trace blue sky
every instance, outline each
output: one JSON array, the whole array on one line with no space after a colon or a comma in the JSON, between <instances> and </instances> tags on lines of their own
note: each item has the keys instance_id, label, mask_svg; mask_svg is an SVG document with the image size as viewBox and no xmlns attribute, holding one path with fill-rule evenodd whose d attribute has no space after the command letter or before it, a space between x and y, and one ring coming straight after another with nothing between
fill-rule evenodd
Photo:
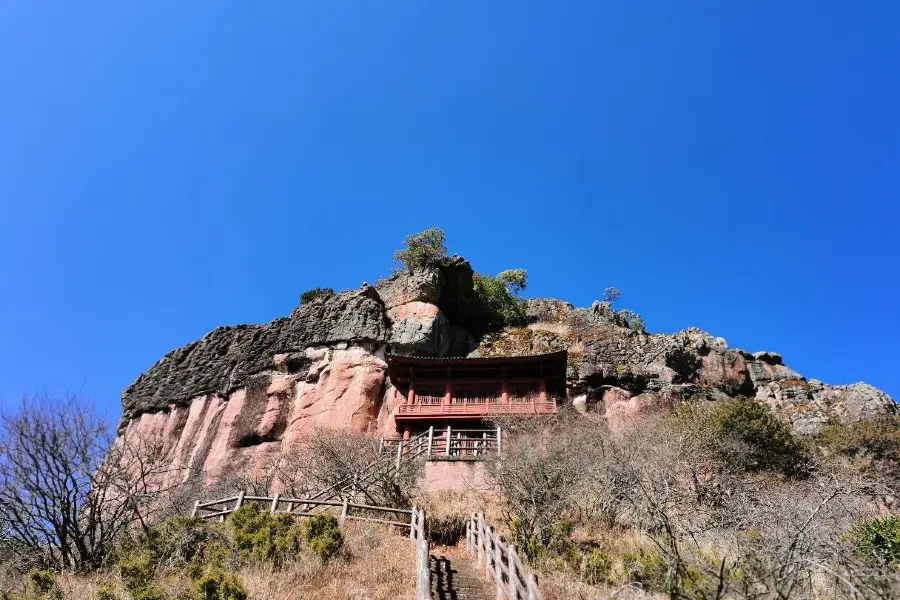
<instances>
[{"instance_id":1,"label":"blue sky","mask_svg":"<svg viewBox=\"0 0 900 600\"><path fill-rule=\"evenodd\" d=\"M289 313L310 286L352 288L390 272L391 255L406 234L437 225L447 231L448 245L484 273L522 266L530 272L529 296L551 296L588 306L609 284L621 288L624 306L642 313L653 333L698 326L749 350L774 349L806 376L834 383L871 382L899 398L900 158L900 4L889 2L675 2L405 1L236 3L223 1L46 3L6 0L0 4L0 389L0 404L37 391L82 393L115 417L121 390L166 352L226 323L263 322Z\"/></svg>"}]
</instances>

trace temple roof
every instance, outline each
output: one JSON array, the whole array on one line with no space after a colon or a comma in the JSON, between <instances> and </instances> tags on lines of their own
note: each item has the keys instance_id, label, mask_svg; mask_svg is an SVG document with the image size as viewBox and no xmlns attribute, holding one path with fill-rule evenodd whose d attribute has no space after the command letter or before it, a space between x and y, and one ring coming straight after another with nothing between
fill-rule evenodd
<instances>
[{"instance_id":1,"label":"temple roof","mask_svg":"<svg viewBox=\"0 0 900 600\"><path fill-rule=\"evenodd\" d=\"M567 350L557 351L557 352L529 355L494 357L436 357L410 356L387 354L387 361L389 365L419 366L439 365L446 366L461 365L465 366L484 365L521 365L560 362L564 365L567 360Z\"/></svg>"}]
</instances>

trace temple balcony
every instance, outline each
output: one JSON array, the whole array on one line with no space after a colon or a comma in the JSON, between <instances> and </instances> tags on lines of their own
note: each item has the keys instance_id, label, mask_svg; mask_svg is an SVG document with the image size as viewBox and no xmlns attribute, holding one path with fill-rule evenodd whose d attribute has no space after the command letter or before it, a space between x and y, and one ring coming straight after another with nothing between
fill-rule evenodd
<instances>
[{"instance_id":1,"label":"temple balcony","mask_svg":"<svg viewBox=\"0 0 900 600\"><path fill-rule=\"evenodd\" d=\"M389 355L387 359L391 381L397 392L397 403L394 416L399 428L414 433L429 425L452 420L457 422L465 420L475 423L496 415L549 415L557 412L557 398L565 396L566 351L547 354L510 357L464 357L436 358ZM426 420L433 423L421 423Z\"/></svg>"},{"instance_id":2,"label":"temple balcony","mask_svg":"<svg viewBox=\"0 0 900 600\"><path fill-rule=\"evenodd\" d=\"M524 396L509 396L505 397L494 395L468 395L456 398L452 394L448 396L423 396L413 395L412 402L397 406L396 416L397 420L412 419L454 419L472 419L485 418L498 415L543 415L554 414L558 411L556 399L537 394Z\"/></svg>"}]
</instances>

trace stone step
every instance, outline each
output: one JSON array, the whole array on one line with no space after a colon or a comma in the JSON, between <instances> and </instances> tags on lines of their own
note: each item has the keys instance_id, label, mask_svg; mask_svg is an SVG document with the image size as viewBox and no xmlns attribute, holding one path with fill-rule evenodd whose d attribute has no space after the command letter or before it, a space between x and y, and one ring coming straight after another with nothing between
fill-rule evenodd
<instances>
[{"instance_id":1,"label":"stone step","mask_svg":"<svg viewBox=\"0 0 900 600\"><path fill-rule=\"evenodd\" d=\"M482 570L478 568L475 562L465 555L431 555L432 582L433 596L434 600L495 600L495 592L493 584L487 579Z\"/></svg>"}]
</instances>

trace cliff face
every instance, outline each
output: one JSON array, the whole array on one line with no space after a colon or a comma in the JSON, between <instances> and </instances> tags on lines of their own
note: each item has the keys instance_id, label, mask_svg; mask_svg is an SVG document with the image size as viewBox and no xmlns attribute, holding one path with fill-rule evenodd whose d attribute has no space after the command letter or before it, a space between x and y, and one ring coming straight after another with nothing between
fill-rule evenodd
<instances>
[{"instance_id":1,"label":"cliff face","mask_svg":"<svg viewBox=\"0 0 900 600\"><path fill-rule=\"evenodd\" d=\"M768 352L749 353L727 347L725 341L695 329L677 333L648 335L630 329L624 317L602 302L584 310L556 300L529 300L525 306L530 325L483 336L485 319L472 283L473 273L467 261L454 256L435 269L399 274L374 287L367 286L297 307L290 316L266 324L219 328L193 343L169 353L124 391L120 436L161 440L173 466L171 483L193 477L210 486L229 473L242 472L260 475L315 427L345 427L362 432L394 434L393 413L398 399L386 376L385 352L426 356L531 354L561 349L569 350L568 397L577 410L602 414L612 425L637 412L685 399L714 399L737 395L753 396L776 409L800 432L814 432L830 418L857 419L897 410L892 399L869 385L833 386L806 379L783 364L780 355Z\"/></svg>"},{"instance_id":2,"label":"cliff face","mask_svg":"<svg viewBox=\"0 0 900 600\"><path fill-rule=\"evenodd\" d=\"M483 356L539 353L566 348L569 353L567 379L570 399L579 411L600 413L612 425L636 413L685 400L715 400L731 396L746 396L768 405L789 422L797 433L817 433L831 419L850 421L895 412L898 405L885 393L865 383L835 386L807 379L786 365L779 354L765 351L753 353L728 347L726 341L694 328L672 334L647 334L629 329L623 315L612 310L608 304L596 302L590 309L579 309L558 300L536 299L527 301L526 312L531 322L528 326L485 336L475 353Z\"/></svg>"}]
</instances>

